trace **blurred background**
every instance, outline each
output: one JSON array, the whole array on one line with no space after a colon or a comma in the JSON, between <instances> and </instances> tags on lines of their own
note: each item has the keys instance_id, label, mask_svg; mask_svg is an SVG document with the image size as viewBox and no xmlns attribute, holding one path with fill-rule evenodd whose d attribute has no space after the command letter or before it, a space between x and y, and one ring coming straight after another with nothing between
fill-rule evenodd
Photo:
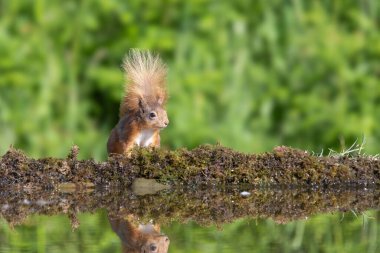
<instances>
[{"instance_id":1,"label":"blurred background","mask_svg":"<svg viewBox=\"0 0 380 253\"><path fill-rule=\"evenodd\" d=\"M310 1L222 0L168 0L164 1L138 0L119 1L113 0L62 1L54 0L0 0L0 154L4 153L11 144L34 157L54 156L65 157L73 143L81 147L80 158L106 159L106 142L111 129L117 123L119 104L123 90L124 77L120 67L124 56L130 48L148 49L160 53L169 68L168 84L171 97L167 108L171 124L161 133L162 146L172 149L183 147L192 148L200 144L217 142L237 150L251 153L267 151L278 145L286 145L326 154L329 148L340 151L365 138L364 151L369 154L380 154L380 129L378 125L380 115L380 2L375 0ZM175 223L163 230L172 238L171 252L237 252L241 241L248 242L254 252L263 252L269 247L289 252L376 252L380 223L374 219L369 227L359 218L351 216L345 224L339 214L307 222L297 222L286 225L275 225L273 221L264 221L248 226L246 220L224 226L224 232L192 225L186 229ZM0 221L0 240L2 245L13 252L47 252L45 245L52 241L51 252L115 252L119 247L119 240L106 223L105 214L83 215L79 230L72 234L68 219L64 217L34 217L14 232L4 221ZM221 251L221 241L231 242L231 250ZM87 242L73 248L71 241Z\"/></svg>"},{"instance_id":2,"label":"blurred background","mask_svg":"<svg viewBox=\"0 0 380 253\"><path fill-rule=\"evenodd\" d=\"M270 150L277 145L287 145L316 152L345 149L357 140L361 143L365 137L365 153L379 154L380 82L380 5L377 0L315 1L270 1L260 0L216 1L196 0L186 1L174 0L160 1L140 0L118 1L114 0L62 1L54 0L48 1L0 0L0 154L4 153L11 144L35 157L52 156L64 157L73 144L79 145L81 158L106 159L106 142L111 129L118 122L118 111L123 89L124 77L120 67L124 56L130 48L148 49L160 53L169 68L168 82L170 97L167 108L171 124L162 133L162 146L172 149L180 147L192 148L202 143L218 143L245 152L261 152Z\"/></svg>"}]
</instances>

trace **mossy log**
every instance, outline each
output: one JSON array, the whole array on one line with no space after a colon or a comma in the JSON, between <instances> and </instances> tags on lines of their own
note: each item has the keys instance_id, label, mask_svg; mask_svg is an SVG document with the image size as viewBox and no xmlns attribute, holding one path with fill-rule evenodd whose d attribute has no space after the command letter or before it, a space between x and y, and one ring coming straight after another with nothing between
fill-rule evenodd
<instances>
[{"instance_id":1,"label":"mossy log","mask_svg":"<svg viewBox=\"0 0 380 253\"><path fill-rule=\"evenodd\" d=\"M55 188L67 184L73 184L79 187L110 185L130 186L135 178L154 179L161 183L173 186L176 185L196 187L203 185L221 186L246 184L247 185L265 187L277 186L294 187L328 187L336 185L380 185L380 160L374 157L362 156L346 156L340 155L324 157L316 156L305 151L286 147L276 147L273 151L260 154L244 154L219 145L203 145L192 150L180 149L173 151L162 149L135 148L129 157L120 155L110 156L106 162L96 162L92 160L77 160L78 147L74 146L66 159L51 158L33 159L26 156L23 152L12 148L0 158L0 187L15 185L25 188Z\"/></svg>"}]
</instances>

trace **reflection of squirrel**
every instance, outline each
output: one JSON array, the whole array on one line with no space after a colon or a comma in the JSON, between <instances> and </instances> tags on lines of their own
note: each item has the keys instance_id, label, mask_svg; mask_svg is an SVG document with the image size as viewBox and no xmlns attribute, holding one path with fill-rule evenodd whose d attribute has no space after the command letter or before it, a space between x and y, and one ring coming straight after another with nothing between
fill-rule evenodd
<instances>
[{"instance_id":1,"label":"reflection of squirrel","mask_svg":"<svg viewBox=\"0 0 380 253\"><path fill-rule=\"evenodd\" d=\"M120 107L119 122L113 129L109 137L107 145L108 153L129 154L130 149L135 145L147 147L152 146L156 147L160 146L160 140L159 131L167 126L169 122L164 106L167 99L166 84L166 67L161 60L158 55L153 55L147 51L142 51L134 49L130 51L129 55L125 58L123 67L126 72L129 83L126 87L125 91L126 93L121 103Z\"/></svg>"},{"instance_id":2,"label":"reflection of squirrel","mask_svg":"<svg viewBox=\"0 0 380 253\"><path fill-rule=\"evenodd\" d=\"M109 217L109 221L111 225L112 230L117 234L121 241L122 249L122 253L167 253L169 247L170 241L168 237L160 233L160 225L154 225L150 223L143 225L135 225L127 218L113 218Z\"/></svg>"}]
</instances>

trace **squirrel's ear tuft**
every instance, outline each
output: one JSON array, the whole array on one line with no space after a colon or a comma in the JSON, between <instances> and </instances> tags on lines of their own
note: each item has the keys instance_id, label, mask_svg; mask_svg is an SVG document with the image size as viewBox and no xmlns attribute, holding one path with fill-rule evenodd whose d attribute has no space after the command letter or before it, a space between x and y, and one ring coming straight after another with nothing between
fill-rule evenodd
<instances>
[{"instance_id":1,"label":"squirrel's ear tuft","mask_svg":"<svg viewBox=\"0 0 380 253\"><path fill-rule=\"evenodd\" d=\"M165 100L166 99L162 96L158 96L160 97L157 97L157 101L160 106L162 106L164 104Z\"/></svg>"},{"instance_id":2,"label":"squirrel's ear tuft","mask_svg":"<svg viewBox=\"0 0 380 253\"><path fill-rule=\"evenodd\" d=\"M147 105L145 101L144 102L143 98L140 97L138 101L139 108L141 113L145 113L145 112L147 109Z\"/></svg>"}]
</instances>

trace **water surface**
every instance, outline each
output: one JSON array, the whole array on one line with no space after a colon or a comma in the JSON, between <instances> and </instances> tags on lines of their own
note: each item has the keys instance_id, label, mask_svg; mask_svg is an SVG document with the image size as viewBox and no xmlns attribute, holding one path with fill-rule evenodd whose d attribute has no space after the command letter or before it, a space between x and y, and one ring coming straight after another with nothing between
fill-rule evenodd
<instances>
[{"instance_id":1,"label":"water surface","mask_svg":"<svg viewBox=\"0 0 380 253\"><path fill-rule=\"evenodd\" d=\"M373 189L345 189L325 190L275 189L250 189L248 196L241 196L242 189L188 189L166 190L156 193L144 195L125 189L104 189L31 192L22 190L16 191L2 190L0 198L1 207L0 234L0 252L121 252L121 238L110 225L110 218L122 220L132 219L131 224L147 224L152 218L154 223L160 223L162 232L170 239L169 252L380 252L380 214L379 210L380 191Z\"/></svg>"}]
</instances>

